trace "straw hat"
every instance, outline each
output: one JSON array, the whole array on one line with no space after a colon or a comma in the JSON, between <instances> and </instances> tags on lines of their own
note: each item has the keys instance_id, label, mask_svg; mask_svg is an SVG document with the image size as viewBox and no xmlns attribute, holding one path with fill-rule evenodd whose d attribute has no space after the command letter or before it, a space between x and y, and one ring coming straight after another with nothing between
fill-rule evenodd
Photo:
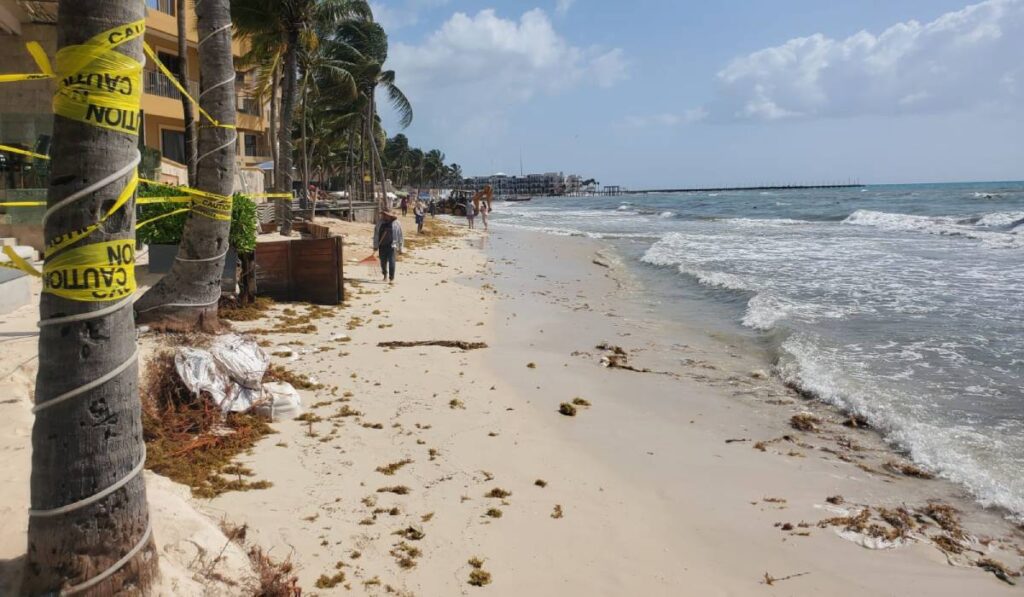
<instances>
[{"instance_id":1,"label":"straw hat","mask_svg":"<svg viewBox=\"0 0 1024 597\"><path fill-rule=\"evenodd\" d=\"M390 209L383 209L381 212L381 216L390 220L395 220L398 216L390 211Z\"/></svg>"}]
</instances>

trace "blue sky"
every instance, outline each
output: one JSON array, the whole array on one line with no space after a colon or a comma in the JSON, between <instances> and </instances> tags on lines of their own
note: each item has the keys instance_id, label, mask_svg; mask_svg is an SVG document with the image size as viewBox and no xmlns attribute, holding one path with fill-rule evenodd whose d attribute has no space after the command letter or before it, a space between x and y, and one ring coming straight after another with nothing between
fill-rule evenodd
<instances>
[{"instance_id":1,"label":"blue sky","mask_svg":"<svg viewBox=\"0 0 1024 597\"><path fill-rule=\"evenodd\" d=\"M631 188L837 181L852 178L871 183L1022 179L1024 171L1024 0L989 0L978 3L942 0L725 0L709 2L674 0L544 0L526 3L498 0L381 0L371 3L392 40L389 63L414 105L415 121L405 132L416 146L441 149L468 174L518 171L521 151L526 171L569 171ZM399 131L394 118L383 110L390 133Z\"/></svg>"}]
</instances>

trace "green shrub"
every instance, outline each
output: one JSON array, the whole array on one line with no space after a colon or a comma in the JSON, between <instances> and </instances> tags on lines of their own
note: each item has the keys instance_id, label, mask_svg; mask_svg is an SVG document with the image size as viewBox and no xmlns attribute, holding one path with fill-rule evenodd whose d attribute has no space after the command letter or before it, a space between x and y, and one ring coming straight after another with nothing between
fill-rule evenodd
<instances>
[{"instance_id":1,"label":"green shrub","mask_svg":"<svg viewBox=\"0 0 1024 597\"><path fill-rule=\"evenodd\" d=\"M232 217L229 239L231 246L240 254L254 251L258 229L258 216L255 202L245 195L235 194L233 198ZM189 214L185 212L160 219L138 230L136 239L147 244L168 244L175 245L180 243L185 223ZM158 203L138 206L138 221L142 222L175 211L188 205L179 203ZM166 185L154 185L144 184L139 186L138 197L187 196L178 188Z\"/></svg>"}]
</instances>

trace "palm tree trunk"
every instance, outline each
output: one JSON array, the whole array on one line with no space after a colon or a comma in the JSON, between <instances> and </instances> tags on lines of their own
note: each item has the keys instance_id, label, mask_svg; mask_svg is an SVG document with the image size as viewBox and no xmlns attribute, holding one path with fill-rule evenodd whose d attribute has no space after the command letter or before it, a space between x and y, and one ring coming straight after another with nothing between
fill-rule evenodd
<instances>
[{"instance_id":1,"label":"palm tree trunk","mask_svg":"<svg viewBox=\"0 0 1024 597\"><path fill-rule=\"evenodd\" d=\"M169 273L134 303L138 321L156 323L162 326L190 330L198 328L213 329L218 326L217 312L226 255L229 247L230 212L217 214L215 210L193 209L186 222L176 260ZM235 76L231 45L229 0L203 0L195 5L200 43L201 105L218 122L232 126L236 121ZM231 197L236 170L235 157L237 133L234 128L202 126L199 133L198 189L214 194Z\"/></svg>"},{"instance_id":2,"label":"palm tree trunk","mask_svg":"<svg viewBox=\"0 0 1024 597\"><path fill-rule=\"evenodd\" d=\"M279 157L278 134L277 128L278 114L278 92L280 88L279 77L279 67L275 66L272 75L270 105L270 111L269 134L271 154L273 168L271 169L272 183L272 188L277 188Z\"/></svg>"},{"instance_id":3,"label":"palm tree trunk","mask_svg":"<svg viewBox=\"0 0 1024 597\"><path fill-rule=\"evenodd\" d=\"M183 117L185 129L185 152L186 156L189 186L195 187L197 183L197 139L194 109L191 101L182 95L181 100L183 108ZM189 84L190 75L188 65L187 39L186 0L177 0L176 8L179 63L179 71L178 76L180 84L187 90L190 95L195 94Z\"/></svg>"},{"instance_id":4,"label":"palm tree trunk","mask_svg":"<svg viewBox=\"0 0 1024 597\"><path fill-rule=\"evenodd\" d=\"M125 281L116 298L94 302L55 293L48 284L40 299L39 367L36 383L36 416L32 431L31 505L25 566L20 594L54 593L96 580L92 594L148 593L157 575L157 554L150 529L145 484L136 467L144 460L144 447L138 394L135 331L129 292L133 288L134 200L129 200L106 224L72 246L47 257L44 279L49 282L63 270L55 263L67 255L102 242L127 241L118 252L127 268L102 266L104 271L120 270ZM93 223L133 178L138 158L138 135L54 116L48 216L43 226L46 244ZM57 48L79 44L106 31L140 21L146 15L142 3L132 0L61 0L58 11ZM123 43L114 50L139 62L139 69L132 77L132 87L141 87L142 37ZM61 209L58 202L97 183L121 169L125 174ZM80 502L123 482L119 488L92 503L80 506ZM98 386L81 391L90 382L111 375ZM112 566L128 555L128 561L116 569ZM71 505L67 512L53 511ZM138 105L133 118L138 122Z\"/></svg>"},{"instance_id":5,"label":"palm tree trunk","mask_svg":"<svg viewBox=\"0 0 1024 597\"><path fill-rule=\"evenodd\" d=\"M371 134L371 141L373 164L379 171L380 175L380 182L382 194L382 202L390 207L390 202L387 196L386 183L386 179L382 163L376 141L376 136ZM376 122L375 115L375 94L371 92L370 99L370 119L371 125Z\"/></svg>"},{"instance_id":6,"label":"palm tree trunk","mask_svg":"<svg viewBox=\"0 0 1024 597\"><path fill-rule=\"evenodd\" d=\"M293 144L292 139L294 110L297 90L297 73L298 31L290 31L288 36L284 59L284 66L279 136L279 160L277 190L284 193L292 193L292 185ZM291 208L290 200L279 201L279 218L280 233L290 236L292 223Z\"/></svg>"},{"instance_id":7,"label":"palm tree trunk","mask_svg":"<svg viewBox=\"0 0 1024 597\"><path fill-rule=\"evenodd\" d=\"M348 133L348 139L347 143L348 149L347 177L348 185L348 207L349 221L354 221L353 196L355 190L355 186L353 180L354 167L353 134L351 130Z\"/></svg>"},{"instance_id":8,"label":"palm tree trunk","mask_svg":"<svg viewBox=\"0 0 1024 597\"><path fill-rule=\"evenodd\" d=\"M361 129L359 141L359 170L358 181L360 189L360 201L366 201L365 175L365 156L366 150L365 146L366 136L366 128L365 115L360 116Z\"/></svg>"},{"instance_id":9,"label":"palm tree trunk","mask_svg":"<svg viewBox=\"0 0 1024 597\"><path fill-rule=\"evenodd\" d=\"M309 159L309 150L307 136L307 117L308 73L304 73L301 94L301 137L303 164L303 191L300 195L301 206L302 210L309 209L309 190L310 182Z\"/></svg>"}]
</instances>

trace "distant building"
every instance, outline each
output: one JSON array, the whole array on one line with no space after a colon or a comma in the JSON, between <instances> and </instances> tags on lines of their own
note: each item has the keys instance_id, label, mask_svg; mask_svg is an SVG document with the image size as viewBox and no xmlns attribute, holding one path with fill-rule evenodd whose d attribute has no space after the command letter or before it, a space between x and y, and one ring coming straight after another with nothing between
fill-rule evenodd
<instances>
[{"instance_id":1,"label":"distant building","mask_svg":"<svg viewBox=\"0 0 1024 597\"><path fill-rule=\"evenodd\" d=\"M584 187L582 177L575 175L564 176L560 171L540 174L530 174L519 176L512 176L502 173L498 173L493 175L472 177L464 179L463 184L465 188L475 191L481 190L489 184L497 197L516 196L551 196L564 195L578 192Z\"/></svg>"}]
</instances>

